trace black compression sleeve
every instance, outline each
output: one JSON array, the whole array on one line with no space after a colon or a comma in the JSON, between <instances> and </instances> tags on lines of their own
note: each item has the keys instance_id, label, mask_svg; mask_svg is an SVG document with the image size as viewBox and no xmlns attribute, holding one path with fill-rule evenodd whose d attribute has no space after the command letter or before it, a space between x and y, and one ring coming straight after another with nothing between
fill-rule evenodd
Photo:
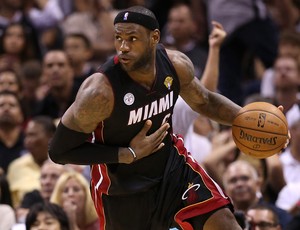
<instances>
[{"instance_id":1,"label":"black compression sleeve","mask_svg":"<svg viewBox=\"0 0 300 230\"><path fill-rule=\"evenodd\" d=\"M118 147L112 146L102 145L88 142L87 140L90 136L90 134L75 131L70 129L65 126L60 122L50 144L49 149L49 157L55 162L61 164L65 164L69 163L73 164L88 165L102 163L118 163Z\"/></svg>"}]
</instances>

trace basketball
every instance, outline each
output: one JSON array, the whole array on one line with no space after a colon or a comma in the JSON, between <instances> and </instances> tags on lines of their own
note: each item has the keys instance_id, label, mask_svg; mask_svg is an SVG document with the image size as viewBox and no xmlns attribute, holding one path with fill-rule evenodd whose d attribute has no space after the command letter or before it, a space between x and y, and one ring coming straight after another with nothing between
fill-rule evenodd
<instances>
[{"instance_id":1,"label":"basketball","mask_svg":"<svg viewBox=\"0 0 300 230\"><path fill-rule=\"evenodd\" d=\"M275 106L269 103L265 102L255 102L248 104L241 109L234 120L232 126L232 132L233 138L236 144L240 151L255 158L266 158L280 152L285 146L288 136L288 126L286 118L282 111Z\"/></svg>"}]
</instances>

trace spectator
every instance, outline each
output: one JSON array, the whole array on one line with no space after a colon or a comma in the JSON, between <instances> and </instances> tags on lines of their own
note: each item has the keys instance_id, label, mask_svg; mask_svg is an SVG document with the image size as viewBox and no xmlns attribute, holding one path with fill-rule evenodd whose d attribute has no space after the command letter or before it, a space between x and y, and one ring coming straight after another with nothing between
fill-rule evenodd
<instances>
[{"instance_id":1,"label":"spectator","mask_svg":"<svg viewBox=\"0 0 300 230\"><path fill-rule=\"evenodd\" d=\"M15 217L15 213L11 205L12 205L11 200L9 186L8 182L4 174L0 174L0 217L1 215L0 228L2 230L8 230L12 228L16 221Z\"/></svg>"},{"instance_id":2,"label":"spectator","mask_svg":"<svg viewBox=\"0 0 300 230\"><path fill-rule=\"evenodd\" d=\"M251 68L254 57L260 59L266 69L271 67L277 55L279 31L277 26L274 21L270 16L267 8L263 0L252 1L238 0L202 0L205 4L205 9L207 16L207 22L214 20L223 24L224 28L228 35L222 46L220 58L220 72L218 88L222 94L241 105L243 104L247 93L259 92L260 88L260 81L257 81L254 72L254 68ZM245 66L250 69L252 70L247 70ZM210 25L208 25L210 30Z\"/></svg>"},{"instance_id":3,"label":"spectator","mask_svg":"<svg viewBox=\"0 0 300 230\"><path fill-rule=\"evenodd\" d=\"M21 66L26 60L30 59L37 58L37 54L34 51L32 47L31 39L26 33L26 27L20 23L15 22L15 23L10 24L6 27L0 40L0 68L10 67L19 71Z\"/></svg>"},{"instance_id":4,"label":"spectator","mask_svg":"<svg viewBox=\"0 0 300 230\"><path fill-rule=\"evenodd\" d=\"M89 76L95 72L95 68L92 65L90 61L92 57L93 53L92 46L88 38L83 34L77 33L79 34L68 34L64 39L64 49L71 63L71 65L74 71L75 77L74 79L77 84L81 85L82 82Z\"/></svg>"},{"instance_id":5,"label":"spectator","mask_svg":"<svg viewBox=\"0 0 300 230\"><path fill-rule=\"evenodd\" d=\"M259 178L258 174L255 168L251 164L246 161L239 160L235 161L229 165L224 173L223 182L224 187L225 191L231 198L233 202L235 209L242 211L246 213L250 207L256 204L267 204L273 207L275 211L279 217L279 221L280 225L284 228L291 219L291 215L285 211L265 201L261 195L261 188L262 182Z\"/></svg>"},{"instance_id":6,"label":"spectator","mask_svg":"<svg viewBox=\"0 0 300 230\"><path fill-rule=\"evenodd\" d=\"M25 219L26 216L29 210L29 209L33 204L43 202L49 202L51 196L54 189L56 183L60 175L65 171L65 167L54 163L50 160L48 160L42 165L41 169L40 184L40 190L34 190L25 194L21 203L20 207L17 207L16 212L17 218L19 223L24 223Z\"/></svg>"},{"instance_id":7,"label":"spectator","mask_svg":"<svg viewBox=\"0 0 300 230\"><path fill-rule=\"evenodd\" d=\"M201 78L201 82L204 86L210 90L215 92L217 90L219 71L218 72L219 60L219 54L221 45L223 41L226 36L226 33L223 28L221 24L217 22L212 22L214 28L210 34L209 43L209 50L208 57L204 72ZM174 126L173 128L174 133L179 133L185 138L189 128L193 123L199 116L199 114L192 110L183 99L179 95L177 102L175 106L174 111L172 118ZM207 123L211 123L208 120ZM202 118L198 118L201 120Z\"/></svg>"},{"instance_id":8,"label":"spectator","mask_svg":"<svg viewBox=\"0 0 300 230\"><path fill-rule=\"evenodd\" d=\"M165 30L166 35L163 38L162 42L169 48L178 50L182 52L188 56L191 60L194 65L195 69L195 74L199 79L201 75L202 76L207 58L207 48L199 46L196 36L196 23L193 17L192 11L189 5L182 3L173 5L169 11L167 24Z\"/></svg>"},{"instance_id":9,"label":"spectator","mask_svg":"<svg viewBox=\"0 0 300 230\"><path fill-rule=\"evenodd\" d=\"M280 37L278 51L278 55L277 59L282 56L289 56L295 58L297 61L299 67L300 63L300 34L296 32L292 31L283 31L285 32L281 32ZM275 97L274 76L274 66L273 66L267 70L262 74L261 89L260 91L263 97L273 98Z\"/></svg>"},{"instance_id":10,"label":"spectator","mask_svg":"<svg viewBox=\"0 0 300 230\"><path fill-rule=\"evenodd\" d=\"M24 2L23 0L18 0L14 1L8 0L2 0L0 3L0 37L2 37L7 26L12 23L18 23L22 25L25 29L26 33L26 37L30 38L29 42L30 41L32 45L32 51L38 58L41 57L41 50L39 44L38 32L37 31L29 17L23 12Z\"/></svg>"},{"instance_id":11,"label":"spectator","mask_svg":"<svg viewBox=\"0 0 300 230\"><path fill-rule=\"evenodd\" d=\"M291 136L290 145L280 156L280 160L281 160L283 166L284 176L287 183L297 182L298 184L300 181L300 147L299 143L300 133L300 119L296 120L298 121L293 122L293 124L291 124L290 131Z\"/></svg>"},{"instance_id":12,"label":"spectator","mask_svg":"<svg viewBox=\"0 0 300 230\"><path fill-rule=\"evenodd\" d=\"M298 92L298 88L300 85L300 63L298 63L296 59L290 56L281 56L276 59L274 66L274 77L273 82L275 90L275 103L278 105L282 105L284 108L283 112L285 113L289 127L297 120L300 118L300 108L298 104L298 100L297 96Z\"/></svg>"},{"instance_id":13,"label":"spectator","mask_svg":"<svg viewBox=\"0 0 300 230\"><path fill-rule=\"evenodd\" d=\"M100 227L98 217L91 198L90 193L90 188L88 183L86 179L79 173L74 171L64 173L58 180L52 195L50 201L57 204L63 208L67 214L71 223L74 223L78 229L83 230L98 230Z\"/></svg>"},{"instance_id":14,"label":"spectator","mask_svg":"<svg viewBox=\"0 0 300 230\"><path fill-rule=\"evenodd\" d=\"M17 95L21 100L22 90L22 86L19 74L17 71L11 68L4 68L0 70L0 92L5 91L9 91Z\"/></svg>"},{"instance_id":15,"label":"spectator","mask_svg":"<svg viewBox=\"0 0 300 230\"><path fill-rule=\"evenodd\" d=\"M265 229L280 230L282 229L279 223L279 219L278 215L272 207L264 204L256 204L258 205L251 206L248 210L246 214L246 216L250 225L250 229L256 229L257 227L260 229Z\"/></svg>"},{"instance_id":16,"label":"spectator","mask_svg":"<svg viewBox=\"0 0 300 230\"><path fill-rule=\"evenodd\" d=\"M26 229L29 230L43 229L60 230L74 230L70 227L71 225L70 224L67 216L63 209L59 206L55 204L47 202L42 202L44 203L39 203L34 205L30 208L29 212L26 218Z\"/></svg>"},{"instance_id":17,"label":"spectator","mask_svg":"<svg viewBox=\"0 0 300 230\"><path fill-rule=\"evenodd\" d=\"M23 124L24 118L22 111L20 102L18 98L14 93L8 91L0 92L0 166L7 174L7 169L9 165L13 160L18 158L23 154L25 150L23 140L24 142L24 136L22 124Z\"/></svg>"},{"instance_id":18,"label":"spectator","mask_svg":"<svg viewBox=\"0 0 300 230\"><path fill-rule=\"evenodd\" d=\"M41 116L37 116L32 119L28 124L25 131L24 145L28 153L11 162L8 168L7 178L8 178L13 199L14 207L18 207L25 193L29 192L35 189L40 189L40 184L39 179L41 175L41 167L48 158L48 144L54 133L56 128L52 119L48 117Z\"/></svg>"},{"instance_id":19,"label":"spectator","mask_svg":"<svg viewBox=\"0 0 300 230\"><path fill-rule=\"evenodd\" d=\"M110 1L100 1L94 0L82 1L78 0L74 2L76 11L71 14L63 21L61 25L63 31L65 35L72 33L82 33L86 35L91 42L94 52L94 61L98 64L102 63L110 56L115 53L114 46L114 33L113 20L116 15L117 11L113 9Z\"/></svg>"},{"instance_id":20,"label":"spectator","mask_svg":"<svg viewBox=\"0 0 300 230\"><path fill-rule=\"evenodd\" d=\"M287 211L293 215L300 214L300 192L299 194L300 188L300 182L292 182L287 184L286 184L280 192L276 201L276 206L277 206Z\"/></svg>"},{"instance_id":21,"label":"spectator","mask_svg":"<svg viewBox=\"0 0 300 230\"><path fill-rule=\"evenodd\" d=\"M25 116L26 121L30 120L34 114L35 109L37 105L37 101L45 96L45 93L48 89L48 87L42 84L42 66L39 60L31 60L27 61L22 65L21 70L21 75L20 75L22 87L22 103L25 115Z\"/></svg>"},{"instance_id":22,"label":"spectator","mask_svg":"<svg viewBox=\"0 0 300 230\"><path fill-rule=\"evenodd\" d=\"M48 92L44 98L38 102L35 114L38 115L44 115L49 116L54 119L61 117L67 108L72 104L74 100L79 87L80 86L74 83L74 72L70 62L65 52L61 50L52 50L47 53L44 58L43 65L43 71L47 84L49 88Z\"/></svg>"}]
</instances>

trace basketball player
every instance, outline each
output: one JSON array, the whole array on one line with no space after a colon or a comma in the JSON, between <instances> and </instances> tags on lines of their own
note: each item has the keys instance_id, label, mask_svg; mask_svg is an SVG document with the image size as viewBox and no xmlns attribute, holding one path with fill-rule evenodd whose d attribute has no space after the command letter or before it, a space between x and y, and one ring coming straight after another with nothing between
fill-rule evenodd
<instances>
[{"instance_id":1,"label":"basketball player","mask_svg":"<svg viewBox=\"0 0 300 230\"><path fill-rule=\"evenodd\" d=\"M101 223L101 229L125 230L130 229L168 229L173 226L182 229L199 229L230 230L241 229L235 220L230 201L220 188L195 161L185 148L181 137L172 133L172 122L171 118L175 102L179 94L196 111L226 125L231 125L240 107L221 95L208 91L194 75L194 69L190 60L183 54L177 51L166 50L159 44L160 36L159 25L153 13L146 8L135 6L119 13L114 20L115 30L115 44L117 55L100 67L99 71L86 79L78 93L77 98L63 116L51 143L49 152L51 159L58 163L91 164L91 192Z\"/></svg>"}]
</instances>

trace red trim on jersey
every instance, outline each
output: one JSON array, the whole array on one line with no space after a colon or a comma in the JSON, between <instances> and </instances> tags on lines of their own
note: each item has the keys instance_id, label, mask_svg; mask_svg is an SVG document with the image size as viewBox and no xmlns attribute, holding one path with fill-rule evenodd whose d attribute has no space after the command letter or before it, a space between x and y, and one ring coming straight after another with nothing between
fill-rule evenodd
<instances>
[{"instance_id":1,"label":"red trim on jersey","mask_svg":"<svg viewBox=\"0 0 300 230\"><path fill-rule=\"evenodd\" d=\"M95 140L98 142L105 144L104 143L103 133L103 129L104 125L103 122L104 121L100 122L94 131Z\"/></svg>"},{"instance_id":2,"label":"red trim on jersey","mask_svg":"<svg viewBox=\"0 0 300 230\"><path fill-rule=\"evenodd\" d=\"M115 55L113 59L114 60L114 64L118 64L119 63L119 59L117 55Z\"/></svg>"},{"instance_id":3,"label":"red trim on jersey","mask_svg":"<svg viewBox=\"0 0 300 230\"><path fill-rule=\"evenodd\" d=\"M212 196L210 199L184 207L175 214L174 219L180 226L183 230L194 230L191 224L185 221L187 219L204 214L217 209L230 203L229 199L224 193L220 187L206 172L195 160L187 150L184 146L183 139L181 136L173 136L174 147L178 150L178 154L184 156L186 160L186 164L194 171L199 174L208 190L211 192Z\"/></svg>"},{"instance_id":4,"label":"red trim on jersey","mask_svg":"<svg viewBox=\"0 0 300 230\"><path fill-rule=\"evenodd\" d=\"M108 194L108 191L111 184L111 181L108 174L108 170L106 164L100 164L96 165L92 165L91 172L91 193L94 203L95 208L97 212L100 222L100 229L105 229L106 221L104 209L102 199L102 195L104 194Z\"/></svg>"}]
</instances>

